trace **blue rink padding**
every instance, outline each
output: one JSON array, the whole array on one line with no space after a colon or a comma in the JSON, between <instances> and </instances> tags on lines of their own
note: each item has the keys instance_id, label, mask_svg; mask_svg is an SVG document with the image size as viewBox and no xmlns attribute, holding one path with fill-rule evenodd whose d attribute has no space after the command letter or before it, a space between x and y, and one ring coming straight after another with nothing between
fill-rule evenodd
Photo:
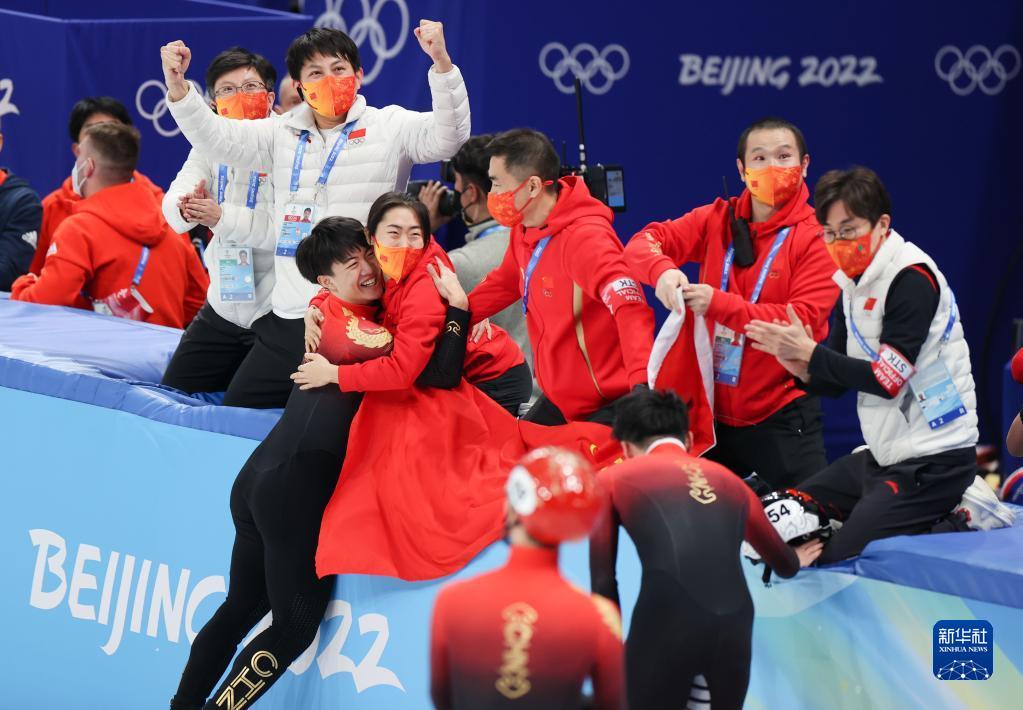
<instances>
[{"instance_id":1,"label":"blue rink padding","mask_svg":"<svg viewBox=\"0 0 1023 710\"><path fill-rule=\"evenodd\" d=\"M61 354L46 362L15 355L14 339L23 351L44 352L63 310L37 311L32 326L19 321L17 336L0 327L0 461L0 559L5 567L0 593L0 622L8 638L0 657L8 680L0 689L0 708L165 708L187 657L188 643L223 598L233 530L227 504L234 475L276 417L274 413L216 407L116 377ZM758 568L745 564L757 611L753 641L754 656L748 708L1012 707L1023 692L1023 628L1021 528L1006 531L892 539L876 543L840 570L811 570L764 588ZM447 580L419 583L363 576L340 577L317 640L257 707L273 709L360 707L393 709L429 707L427 655L430 613L436 592ZM930 666L933 624L942 619L985 619L993 625L996 651L992 678L981 683L935 680ZM165 332L124 321L110 350L146 360L161 348ZM633 546L624 539L618 571L626 625L638 593L639 565ZM576 585L589 587L585 543L565 547L562 570ZM463 578L500 565L508 551L499 543L486 550L456 577ZM74 669L73 677L54 677L53 668ZM359 544L359 531L352 530L350 544Z\"/></svg>"}]
</instances>

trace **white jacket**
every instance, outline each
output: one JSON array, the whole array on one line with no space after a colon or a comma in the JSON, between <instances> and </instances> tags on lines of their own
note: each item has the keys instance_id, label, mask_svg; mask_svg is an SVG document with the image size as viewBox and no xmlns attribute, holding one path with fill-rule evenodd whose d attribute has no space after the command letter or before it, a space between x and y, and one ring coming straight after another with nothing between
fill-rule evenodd
<instances>
[{"instance_id":1,"label":"white jacket","mask_svg":"<svg viewBox=\"0 0 1023 710\"><path fill-rule=\"evenodd\" d=\"M946 365L967 413L936 429L931 429L908 384L891 400L861 392L857 396L857 409L864 439L879 464L887 466L909 459L975 445L978 440L975 385L972 375L969 350L958 313L947 343L942 346L941 339L949 321L953 298L946 280L930 256L892 230L857 284L839 269L833 278L843 290L843 302L848 333L846 354L857 359L871 359L853 335L852 318L863 338L874 351L878 352L888 290L898 273L912 264L926 264L936 277L940 291L939 304L920 352L914 364L917 373L940 359ZM867 300L874 300L870 309L866 308Z\"/></svg>"},{"instance_id":2,"label":"white jacket","mask_svg":"<svg viewBox=\"0 0 1023 710\"><path fill-rule=\"evenodd\" d=\"M315 186L337 131L325 141L316 127L311 107L302 103L286 115L257 120L236 121L215 115L192 87L181 101L167 103L173 116L187 139L202 155L245 171L271 165L275 192L274 235L278 237L288 202L316 203L318 220L328 216L347 216L365 222L372 202L384 192L406 188L412 164L438 161L453 156L470 135L470 114L465 84L457 67L443 74L428 71L434 111L420 114L394 105L381 108L369 107L360 94L348 114L348 122L355 121L353 136L340 154L322 192ZM293 257L275 257L276 281L272 296L273 312L282 318L300 318L319 287L301 278ZM300 134L306 129L311 135L305 151L297 194L290 195L291 172Z\"/></svg>"},{"instance_id":3,"label":"white jacket","mask_svg":"<svg viewBox=\"0 0 1023 710\"><path fill-rule=\"evenodd\" d=\"M216 313L230 322L247 329L254 321L270 311L274 279L274 251L275 247L273 182L267 170L262 170L255 209L246 207L250 172L229 167L221 219L212 229L212 238L205 251L204 259L210 278L207 301ZM184 220L177 206L181 196L192 191L199 180L205 180L208 192L217 197L219 165L193 149L164 196L163 211L166 220L175 231L184 234L196 225ZM255 300L251 302L223 302L220 296L220 274L217 255L221 248L231 245L249 247L251 251L255 286Z\"/></svg>"}]
</instances>

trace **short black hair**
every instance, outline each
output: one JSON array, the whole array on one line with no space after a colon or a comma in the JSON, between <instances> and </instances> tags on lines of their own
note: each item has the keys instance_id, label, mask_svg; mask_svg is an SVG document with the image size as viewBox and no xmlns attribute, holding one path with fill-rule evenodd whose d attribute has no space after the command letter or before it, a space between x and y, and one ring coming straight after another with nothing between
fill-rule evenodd
<instances>
[{"instance_id":1,"label":"short black hair","mask_svg":"<svg viewBox=\"0 0 1023 710\"><path fill-rule=\"evenodd\" d=\"M557 153L549 138L541 132L526 128L516 128L499 134L487 145L487 158L498 157L504 158L507 169L518 176L527 177L535 175L545 182L550 180L555 186L560 176L561 163Z\"/></svg>"},{"instance_id":2,"label":"short black hair","mask_svg":"<svg viewBox=\"0 0 1023 710\"><path fill-rule=\"evenodd\" d=\"M97 114L108 114L123 124L129 126L133 125L129 114L124 104L109 96L101 96L99 97L87 97L78 101L72 109L69 122L69 134L73 143L78 143L83 126L88 119Z\"/></svg>"},{"instance_id":3,"label":"short black hair","mask_svg":"<svg viewBox=\"0 0 1023 710\"><path fill-rule=\"evenodd\" d=\"M787 120L777 117L764 117L749 125L740 135L737 148L737 158L745 164L745 155L749 136L753 131L763 130L782 129L791 131L795 137L801 161L808 152L805 137L800 129L794 124Z\"/></svg>"},{"instance_id":4,"label":"short black hair","mask_svg":"<svg viewBox=\"0 0 1023 710\"><path fill-rule=\"evenodd\" d=\"M869 220L873 227L882 215L891 215L892 206L888 192L877 174L871 169L857 166L848 170L833 170L824 174L816 184L814 198L815 210L819 224L825 224L828 211L838 201L843 202L849 214Z\"/></svg>"},{"instance_id":5,"label":"short black hair","mask_svg":"<svg viewBox=\"0 0 1023 710\"><path fill-rule=\"evenodd\" d=\"M492 182L489 177L489 161L488 146L494 137L493 133L471 136L451 159L452 168L461 175L464 181L475 185L484 192L491 192Z\"/></svg>"},{"instance_id":6,"label":"short black hair","mask_svg":"<svg viewBox=\"0 0 1023 710\"><path fill-rule=\"evenodd\" d=\"M639 388L616 402L612 434L620 442L638 445L658 437L674 437L684 441L689 429L688 409L685 403L673 391Z\"/></svg>"},{"instance_id":7,"label":"short black hair","mask_svg":"<svg viewBox=\"0 0 1023 710\"><path fill-rule=\"evenodd\" d=\"M424 243L428 241L431 233L428 209L418 198L406 192L386 192L375 200L369 211L366 228L371 238L375 233L386 213L395 208L404 207L413 211L422 230L424 239Z\"/></svg>"},{"instance_id":8,"label":"short black hair","mask_svg":"<svg viewBox=\"0 0 1023 710\"><path fill-rule=\"evenodd\" d=\"M237 69L249 67L253 68L266 86L268 91L275 91L277 80L277 72L271 63L263 57L239 46L234 46L220 53L212 60L207 69L205 79L207 93L212 97L216 81L225 74Z\"/></svg>"},{"instance_id":9,"label":"short black hair","mask_svg":"<svg viewBox=\"0 0 1023 710\"><path fill-rule=\"evenodd\" d=\"M363 225L357 219L336 216L326 218L317 223L308 236L300 242L295 255L296 264L302 277L315 284L319 276L331 274L334 262L344 262L361 250L369 249L369 245Z\"/></svg>"},{"instance_id":10,"label":"short black hair","mask_svg":"<svg viewBox=\"0 0 1023 710\"><path fill-rule=\"evenodd\" d=\"M300 80L300 75L303 65L315 54L323 54L329 56L338 56L347 60L356 72L362 68L357 45L346 33L335 29L314 27L293 40L287 51L286 62L289 74L296 81Z\"/></svg>"}]
</instances>

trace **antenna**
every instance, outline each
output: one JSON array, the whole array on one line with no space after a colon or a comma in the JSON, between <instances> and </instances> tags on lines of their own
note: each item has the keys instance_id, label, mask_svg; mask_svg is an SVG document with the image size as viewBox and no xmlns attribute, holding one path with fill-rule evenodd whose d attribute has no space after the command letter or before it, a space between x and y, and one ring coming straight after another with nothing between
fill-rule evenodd
<instances>
[{"instance_id":1,"label":"antenna","mask_svg":"<svg viewBox=\"0 0 1023 710\"><path fill-rule=\"evenodd\" d=\"M585 147L585 141L583 117L582 95L581 80L576 76L574 80L574 85L577 107L577 111L579 138L580 174L585 174L587 170L587 165Z\"/></svg>"}]
</instances>

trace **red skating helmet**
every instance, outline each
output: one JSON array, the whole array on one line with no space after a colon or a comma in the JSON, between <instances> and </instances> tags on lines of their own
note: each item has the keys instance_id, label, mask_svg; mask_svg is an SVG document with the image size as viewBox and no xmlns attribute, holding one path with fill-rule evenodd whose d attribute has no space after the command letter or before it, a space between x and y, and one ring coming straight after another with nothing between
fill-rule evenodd
<instances>
[{"instance_id":1,"label":"red skating helmet","mask_svg":"<svg viewBox=\"0 0 1023 710\"><path fill-rule=\"evenodd\" d=\"M508 501L530 536L541 543L551 545L588 536L592 530L603 508L604 498L591 465L577 454L557 447L544 447L528 453L510 472L506 486Z\"/></svg>"}]
</instances>

